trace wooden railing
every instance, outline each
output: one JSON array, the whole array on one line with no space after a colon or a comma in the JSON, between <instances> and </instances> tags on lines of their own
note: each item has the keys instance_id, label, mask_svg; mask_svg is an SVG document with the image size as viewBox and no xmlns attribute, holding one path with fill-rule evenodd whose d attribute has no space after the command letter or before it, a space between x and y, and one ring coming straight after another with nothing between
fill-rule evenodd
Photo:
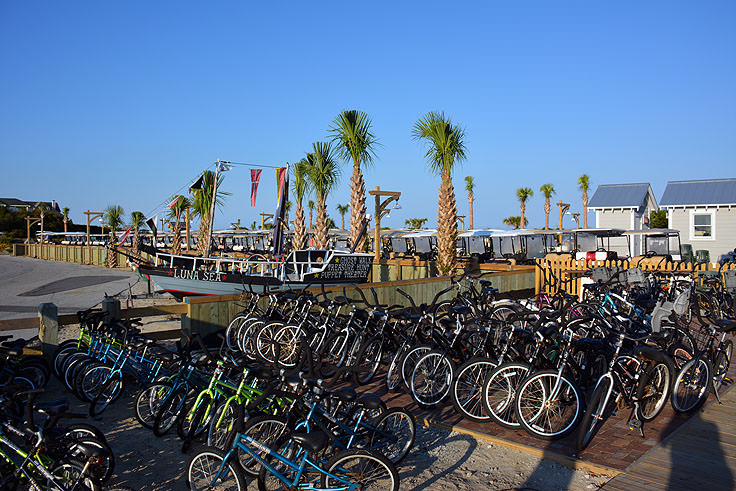
<instances>
[{"instance_id":1,"label":"wooden railing","mask_svg":"<svg viewBox=\"0 0 736 491\"><path fill-rule=\"evenodd\" d=\"M538 293L543 290L553 293L560 288L571 294L580 295L582 279L590 274L591 269L595 267L620 267L626 269L636 266L644 271L658 271L664 273L692 273L696 278L699 272L708 271L722 272L731 269L736 269L736 265L732 263L722 267L718 264L710 263L695 263L675 261L665 261L658 258L649 258L628 260L615 260L597 261L575 260L568 254L550 254L544 259L536 260L535 283L535 292ZM545 278L552 284L550 288L545 288Z\"/></svg>"}]
</instances>

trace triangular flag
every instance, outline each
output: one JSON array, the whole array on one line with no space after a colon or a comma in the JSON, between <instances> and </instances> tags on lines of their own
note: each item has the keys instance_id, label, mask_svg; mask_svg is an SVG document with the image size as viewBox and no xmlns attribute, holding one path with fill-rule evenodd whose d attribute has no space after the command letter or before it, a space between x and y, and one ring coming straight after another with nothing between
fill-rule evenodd
<instances>
[{"instance_id":1,"label":"triangular flag","mask_svg":"<svg viewBox=\"0 0 736 491\"><path fill-rule=\"evenodd\" d=\"M179 195L177 195L168 206L168 209L172 209L176 204L179 200L181 196Z\"/></svg>"},{"instance_id":2,"label":"triangular flag","mask_svg":"<svg viewBox=\"0 0 736 491\"><path fill-rule=\"evenodd\" d=\"M224 162L220 162L219 167L219 172L225 172L230 170L234 167L233 166L229 164Z\"/></svg>"},{"instance_id":3,"label":"triangular flag","mask_svg":"<svg viewBox=\"0 0 736 491\"><path fill-rule=\"evenodd\" d=\"M189 191L191 192L195 190L202 189L203 181L204 174L203 173L191 187L190 185Z\"/></svg>"},{"instance_id":4,"label":"triangular flag","mask_svg":"<svg viewBox=\"0 0 736 491\"><path fill-rule=\"evenodd\" d=\"M256 206L256 198L258 186L262 170L260 169L251 169L251 179L252 183L251 188L251 206Z\"/></svg>"},{"instance_id":5,"label":"triangular flag","mask_svg":"<svg viewBox=\"0 0 736 491\"><path fill-rule=\"evenodd\" d=\"M158 214L153 217L149 218L146 222L147 225L152 232L155 237L157 234L157 230L156 223L158 220Z\"/></svg>"}]
</instances>

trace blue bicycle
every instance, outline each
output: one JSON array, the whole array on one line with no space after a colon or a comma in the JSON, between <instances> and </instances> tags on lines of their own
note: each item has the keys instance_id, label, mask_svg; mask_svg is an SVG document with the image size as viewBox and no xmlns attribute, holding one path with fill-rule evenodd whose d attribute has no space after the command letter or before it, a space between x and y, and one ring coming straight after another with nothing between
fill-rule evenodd
<instances>
[{"instance_id":1,"label":"blue bicycle","mask_svg":"<svg viewBox=\"0 0 736 491\"><path fill-rule=\"evenodd\" d=\"M247 435L238 433L230 450L225 452L213 447L208 447L194 455L187 462L186 482L189 490L213 489L246 491L247 487L245 475L238 461L238 452L248 453L263 466L258 478L258 486L260 491L309 490L351 491L364 490L382 490L399 491L399 476L395 465L381 454L365 450L342 450L326 459L318 457L329 445L329 439L324 432L292 433L289 439L300 447L298 452L290 445L291 450L282 454Z\"/></svg>"}]
</instances>

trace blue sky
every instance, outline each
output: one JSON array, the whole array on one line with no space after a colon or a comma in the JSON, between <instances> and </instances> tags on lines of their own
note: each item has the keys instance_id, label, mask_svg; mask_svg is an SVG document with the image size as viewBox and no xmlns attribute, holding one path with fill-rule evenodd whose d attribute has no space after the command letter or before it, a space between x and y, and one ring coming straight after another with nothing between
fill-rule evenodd
<instances>
[{"instance_id":1,"label":"blue sky","mask_svg":"<svg viewBox=\"0 0 736 491\"><path fill-rule=\"evenodd\" d=\"M514 190L525 185L536 192L526 209L532 226L543 226L543 201L537 188L548 181L556 186L558 199L573 203L573 212L582 208L575 182L580 173L588 173L593 183L650 182L658 199L668 180L736 177L736 1L573 1L481 2L397 1L349 2L137 2L133 1L47 2L6 0L0 3L0 165L4 171L0 196L59 201L79 224L86 209L99 210L112 203L148 214L216 159L272 165L298 161L315 141L325 140L330 123L342 109L358 108L370 114L379 143L375 165L366 171L366 186L402 191L401 209L393 212L387 224L400 227L406 218L425 217L436 222L439 179L427 171L423 145L411 139L412 124L429 110L443 111L466 130L467 159L454 174L460 214L467 211L463 177L472 174L476 180L475 226L500 227L502 218L520 213ZM227 174L224 189L233 193L215 224L222 228L238 218L248 224L262 211L273 212L276 204L274 171L265 169L256 209L249 206L249 171L238 167ZM345 165L341 184L328 201L329 209L348 201L349 166Z\"/></svg>"}]
</instances>

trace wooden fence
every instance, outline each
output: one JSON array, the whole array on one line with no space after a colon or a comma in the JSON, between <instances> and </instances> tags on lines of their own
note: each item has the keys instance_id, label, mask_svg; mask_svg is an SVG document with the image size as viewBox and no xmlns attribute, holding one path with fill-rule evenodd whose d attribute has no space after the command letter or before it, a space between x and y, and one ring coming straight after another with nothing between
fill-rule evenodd
<instances>
[{"instance_id":1,"label":"wooden fence","mask_svg":"<svg viewBox=\"0 0 736 491\"><path fill-rule=\"evenodd\" d=\"M535 270L535 293L544 290L551 294L561 288L570 294L579 295L582 289L583 279L590 276L591 269L595 267L618 267L626 269L636 266L644 271L656 271L664 273L692 273L697 278L698 273L705 271L723 271L736 268L733 263L722 267L718 264L712 263L671 262L663 261L658 258L623 260L591 261L571 259L570 254L550 254L544 259L537 259ZM553 286L545 288L545 278Z\"/></svg>"},{"instance_id":2,"label":"wooden fence","mask_svg":"<svg viewBox=\"0 0 736 491\"><path fill-rule=\"evenodd\" d=\"M79 246L55 244L31 244L24 245L23 249L18 248L15 254L40 259L89 265L99 266L103 267L107 266L107 254L112 252L101 246ZM127 257L117 252L118 258L117 264L123 267L126 263ZM142 257L149 257L144 252Z\"/></svg>"}]
</instances>

